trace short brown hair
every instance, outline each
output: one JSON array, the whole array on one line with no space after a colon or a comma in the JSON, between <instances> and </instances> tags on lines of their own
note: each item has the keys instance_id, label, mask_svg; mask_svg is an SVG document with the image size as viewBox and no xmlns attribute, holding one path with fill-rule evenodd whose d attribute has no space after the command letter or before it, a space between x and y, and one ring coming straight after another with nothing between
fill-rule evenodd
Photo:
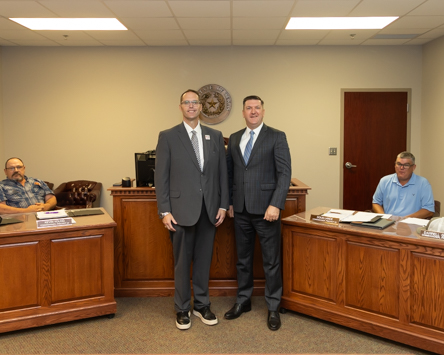
<instances>
[{"instance_id":1,"label":"short brown hair","mask_svg":"<svg viewBox=\"0 0 444 355\"><path fill-rule=\"evenodd\" d=\"M260 101L262 106L264 105L264 102L259 96L255 95L251 95L246 97L243 99L243 106L245 106L245 102L249 100L258 100Z\"/></svg>"},{"instance_id":2,"label":"short brown hair","mask_svg":"<svg viewBox=\"0 0 444 355\"><path fill-rule=\"evenodd\" d=\"M189 92L195 93L198 97L199 103L201 99L200 100L200 95L197 91L192 89L189 89L185 91L185 93L184 91L180 97L180 103L182 103L182 99L185 94Z\"/></svg>"}]
</instances>

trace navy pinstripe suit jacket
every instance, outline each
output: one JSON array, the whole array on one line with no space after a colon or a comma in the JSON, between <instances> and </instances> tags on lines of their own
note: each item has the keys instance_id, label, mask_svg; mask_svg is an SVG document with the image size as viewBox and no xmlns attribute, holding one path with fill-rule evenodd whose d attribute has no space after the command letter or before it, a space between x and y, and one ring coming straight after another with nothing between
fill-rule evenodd
<instances>
[{"instance_id":1,"label":"navy pinstripe suit jacket","mask_svg":"<svg viewBox=\"0 0 444 355\"><path fill-rule=\"evenodd\" d=\"M239 144L245 128L231 135L229 140L227 152L227 163L229 180L230 200L230 205L233 205L234 211L240 213L243 209L245 204L246 209L249 213L256 214L264 214L269 205L271 205L283 210L291 179L291 159L288 145L285 133L264 124L257 138L252 150L248 164L245 164Z\"/></svg>"}]
</instances>

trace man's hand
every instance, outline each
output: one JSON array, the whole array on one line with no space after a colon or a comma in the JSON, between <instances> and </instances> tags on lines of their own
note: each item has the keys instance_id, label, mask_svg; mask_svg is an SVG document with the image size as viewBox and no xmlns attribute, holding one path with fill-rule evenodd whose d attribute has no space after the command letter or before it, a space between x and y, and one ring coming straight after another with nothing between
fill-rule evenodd
<instances>
[{"instance_id":1,"label":"man's hand","mask_svg":"<svg viewBox=\"0 0 444 355\"><path fill-rule=\"evenodd\" d=\"M25 213L34 212L36 212L43 211L44 207L44 204L42 203L36 203L35 205L31 205L29 206L25 209L24 210Z\"/></svg>"},{"instance_id":2,"label":"man's hand","mask_svg":"<svg viewBox=\"0 0 444 355\"><path fill-rule=\"evenodd\" d=\"M269 205L265 213L264 219L270 222L273 222L278 220L280 212L279 208Z\"/></svg>"},{"instance_id":3,"label":"man's hand","mask_svg":"<svg viewBox=\"0 0 444 355\"><path fill-rule=\"evenodd\" d=\"M216 221L217 221L215 225L217 227L222 224L222 223L224 220L226 215L226 211L222 209L219 209L217 214L216 217Z\"/></svg>"},{"instance_id":4,"label":"man's hand","mask_svg":"<svg viewBox=\"0 0 444 355\"><path fill-rule=\"evenodd\" d=\"M162 222L164 224L165 228L169 230L170 231L176 231L174 227L173 228L173 223L176 224L178 224L177 223L171 213L170 213L163 217Z\"/></svg>"},{"instance_id":5,"label":"man's hand","mask_svg":"<svg viewBox=\"0 0 444 355\"><path fill-rule=\"evenodd\" d=\"M229 208L228 212L227 212L229 217L232 218L234 217L234 212L233 205L230 205Z\"/></svg>"}]
</instances>

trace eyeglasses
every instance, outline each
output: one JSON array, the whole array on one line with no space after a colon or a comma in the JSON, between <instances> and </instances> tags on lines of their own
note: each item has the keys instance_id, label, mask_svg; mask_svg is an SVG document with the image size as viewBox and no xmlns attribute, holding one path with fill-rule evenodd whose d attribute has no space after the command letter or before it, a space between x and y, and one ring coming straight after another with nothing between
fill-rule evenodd
<instances>
[{"instance_id":1,"label":"eyeglasses","mask_svg":"<svg viewBox=\"0 0 444 355\"><path fill-rule=\"evenodd\" d=\"M187 101L182 101L181 104L184 105L188 106L193 105L199 105L200 103L200 102L196 100L191 101L185 100Z\"/></svg>"},{"instance_id":2,"label":"eyeglasses","mask_svg":"<svg viewBox=\"0 0 444 355\"><path fill-rule=\"evenodd\" d=\"M24 166L14 166L16 167L11 167L5 168L10 171L14 171L15 169L20 170L24 168Z\"/></svg>"},{"instance_id":3,"label":"eyeglasses","mask_svg":"<svg viewBox=\"0 0 444 355\"><path fill-rule=\"evenodd\" d=\"M398 166L400 168L408 169L415 164L402 164L398 162L396 162L396 166Z\"/></svg>"}]
</instances>

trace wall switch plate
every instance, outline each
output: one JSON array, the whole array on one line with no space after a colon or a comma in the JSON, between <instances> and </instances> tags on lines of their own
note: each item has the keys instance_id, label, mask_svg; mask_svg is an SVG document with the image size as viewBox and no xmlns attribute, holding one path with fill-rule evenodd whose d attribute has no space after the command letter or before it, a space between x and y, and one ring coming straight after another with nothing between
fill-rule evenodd
<instances>
[{"instance_id":1,"label":"wall switch plate","mask_svg":"<svg viewBox=\"0 0 444 355\"><path fill-rule=\"evenodd\" d=\"M333 147L334 148L330 147L329 150L329 155L337 155L337 148Z\"/></svg>"}]
</instances>

